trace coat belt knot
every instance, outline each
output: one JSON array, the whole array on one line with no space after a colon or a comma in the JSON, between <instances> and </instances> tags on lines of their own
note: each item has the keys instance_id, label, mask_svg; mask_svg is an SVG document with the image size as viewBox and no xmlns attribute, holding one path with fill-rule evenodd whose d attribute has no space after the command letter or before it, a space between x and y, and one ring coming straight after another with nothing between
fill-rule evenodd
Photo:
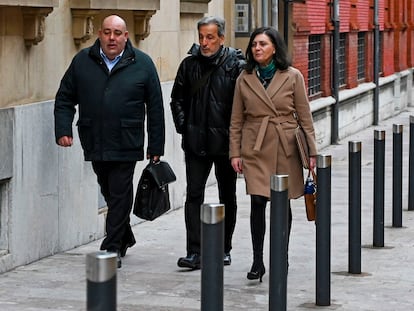
<instances>
[{"instance_id":1,"label":"coat belt knot","mask_svg":"<svg viewBox=\"0 0 414 311\"><path fill-rule=\"evenodd\" d=\"M288 146L288 142L281 123L293 120L295 119L292 113L288 115L276 116L275 117L267 116L262 119L254 148L252 148L256 151L260 151L264 138L269 123L275 124L276 130L278 133L278 137L287 156L290 156L290 152Z\"/></svg>"}]
</instances>

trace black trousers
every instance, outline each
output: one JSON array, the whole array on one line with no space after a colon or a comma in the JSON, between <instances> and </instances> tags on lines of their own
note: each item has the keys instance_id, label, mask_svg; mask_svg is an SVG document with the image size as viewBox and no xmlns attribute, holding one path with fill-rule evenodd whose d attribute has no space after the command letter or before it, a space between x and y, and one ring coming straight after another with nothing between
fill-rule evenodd
<instances>
[{"instance_id":1,"label":"black trousers","mask_svg":"<svg viewBox=\"0 0 414 311\"><path fill-rule=\"evenodd\" d=\"M205 186L213 164L215 168L215 174L218 187L219 203L225 204L225 215L224 252L229 252L232 248L232 238L236 221L237 204L236 203L236 183L237 175L234 171L230 163L228 156L198 156L191 153L185 153L187 184L187 190L185 206L185 218L187 237L187 254L191 254L195 253L200 254L201 250L201 227L200 214L201 206L204 202ZM218 202L208 202L212 204Z\"/></svg>"},{"instance_id":2,"label":"black trousers","mask_svg":"<svg viewBox=\"0 0 414 311\"><path fill-rule=\"evenodd\" d=\"M108 212L106 220L106 236L101 245L100 250L116 251L126 246L131 246L135 244L135 239L130 224L130 214L133 202L133 176L136 162L121 162L93 161L92 166L95 173L103 195L108 207Z\"/></svg>"}]
</instances>

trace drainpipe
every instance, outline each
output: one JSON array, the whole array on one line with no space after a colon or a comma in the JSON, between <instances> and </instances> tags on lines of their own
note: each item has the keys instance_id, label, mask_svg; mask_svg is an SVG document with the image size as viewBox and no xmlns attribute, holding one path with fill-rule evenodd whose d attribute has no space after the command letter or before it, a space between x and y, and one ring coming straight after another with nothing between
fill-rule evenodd
<instances>
[{"instance_id":1,"label":"drainpipe","mask_svg":"<svg viewBox=\"0 0 414 311\"><path fill-rule=\"evenodd\" d=\"M268 26L269 24L268 17L268 13L269 9L268 7L269 3L268 1L270 0L262 0L262 20L263 26Z\"/></svg>"},{"instance_id":2,"label":"drainpipe","mask_svg":"<svg viewBox=\"0 0 414 311\"><path fill-rule=\"evenodd\" d=\"M284 15L283 19L284 23L283 29L284 27L284 39L286 46L288 46L289 32L289 2L291 2L291 0L284 0Z\"/></svg>"},{"instance_id":3,"label":"drainpipe","mask_svg":"<svg viewBox=\"0 0 414 311\"><path fill-rule=\"evenodd\" d=\"M333 14L332 20L334 28L333 33L333 55L332 59L333 65L332 88L333 96L335 99L335 103L332 107L332 112L331 135L331 144L338 144L338 126L339 94L339 43L340 33L339 8L339 0L334 0L332 4L333 4L332 12Z\"/></svg>"},{"instance_id":4,"label":"drainpipe","mask_svg":"<svg viewBox=\"0 0 414 311\"><path fill-rule=\"evenodd\" d=\"M379 51L379 18L378 20L379 5L378 0L375 0L374 3L374 74L374 81L375 85L374 94L373 121L373 125L378 125L379 119L379 56L380 58Z\"/></svg>"},{"instance_id":5,"label":"drainpipe","mask_svg":"<svg viewBox=\"0 0 414 311\"><path fill-rule=\"evenodd\" d=\"M278 30L278 0L271 0L272 11L271 18L271 22L273 27L277 30Z\"/></svg>"}]
</instances>

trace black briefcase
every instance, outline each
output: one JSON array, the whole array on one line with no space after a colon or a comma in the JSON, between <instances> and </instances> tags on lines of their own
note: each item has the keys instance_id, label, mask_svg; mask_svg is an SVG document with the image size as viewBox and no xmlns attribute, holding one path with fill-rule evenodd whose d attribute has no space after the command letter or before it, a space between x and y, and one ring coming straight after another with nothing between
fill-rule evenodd
<instances>
[{"instance_id":1,"label":"black briefcase","mask_svg":"<svg viewBox=\"0 0 414 311\"><path fill-rule=\"evenodd\" d=\"M144 169L140 178L135 198L133 213L138 217L143 219L152 221L166 212L170 209L168 185L176 180L176 177L172 169L168 163L164 161L155 162L151 161Z\"/></svg>"}]
</instances>

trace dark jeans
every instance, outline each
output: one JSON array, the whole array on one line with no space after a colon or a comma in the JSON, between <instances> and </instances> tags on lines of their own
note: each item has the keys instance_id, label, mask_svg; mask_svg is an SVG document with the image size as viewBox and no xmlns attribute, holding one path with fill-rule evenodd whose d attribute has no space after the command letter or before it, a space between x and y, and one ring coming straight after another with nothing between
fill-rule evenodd
<instances>
[{"instance_id":1,"label":"dark jeans","mask_svg":"<svg viewBox=\"0 0 414 311\"><path fill-rule=\"evenodd\" d=\"M224 252L229 252L232 248L232 238L236 221L237 204L236 203L236 181L237 175L234 171L227 156L198 156L191 153L185 153L187 184L187 192L185 206L185 219L187 234L187 254L200 253L201 249L201 227L200 214L201 206L204 202L205 186L213 164L215 168L215 174L218 186L219 202L225 205L225 217ZM218 202L209 202L213 204Z\"/></svg>"},{"instance_id":2,"label":"dark jeans","mask_svg":"<svg viewBox=\"0 0 414 311\"><path fill-rule=\"evenodd\" d=\"M106 236L101 245L100 250L116 251L126 246L132 246L136 242L130 224L130 214L133 202L133 176L136 162L121 162L93 161L92 164L93 169L97 176L97 179L101 189L101 192L104 197L108 207L108 211L106 221Z\"/></svg>"}]
</instances>

